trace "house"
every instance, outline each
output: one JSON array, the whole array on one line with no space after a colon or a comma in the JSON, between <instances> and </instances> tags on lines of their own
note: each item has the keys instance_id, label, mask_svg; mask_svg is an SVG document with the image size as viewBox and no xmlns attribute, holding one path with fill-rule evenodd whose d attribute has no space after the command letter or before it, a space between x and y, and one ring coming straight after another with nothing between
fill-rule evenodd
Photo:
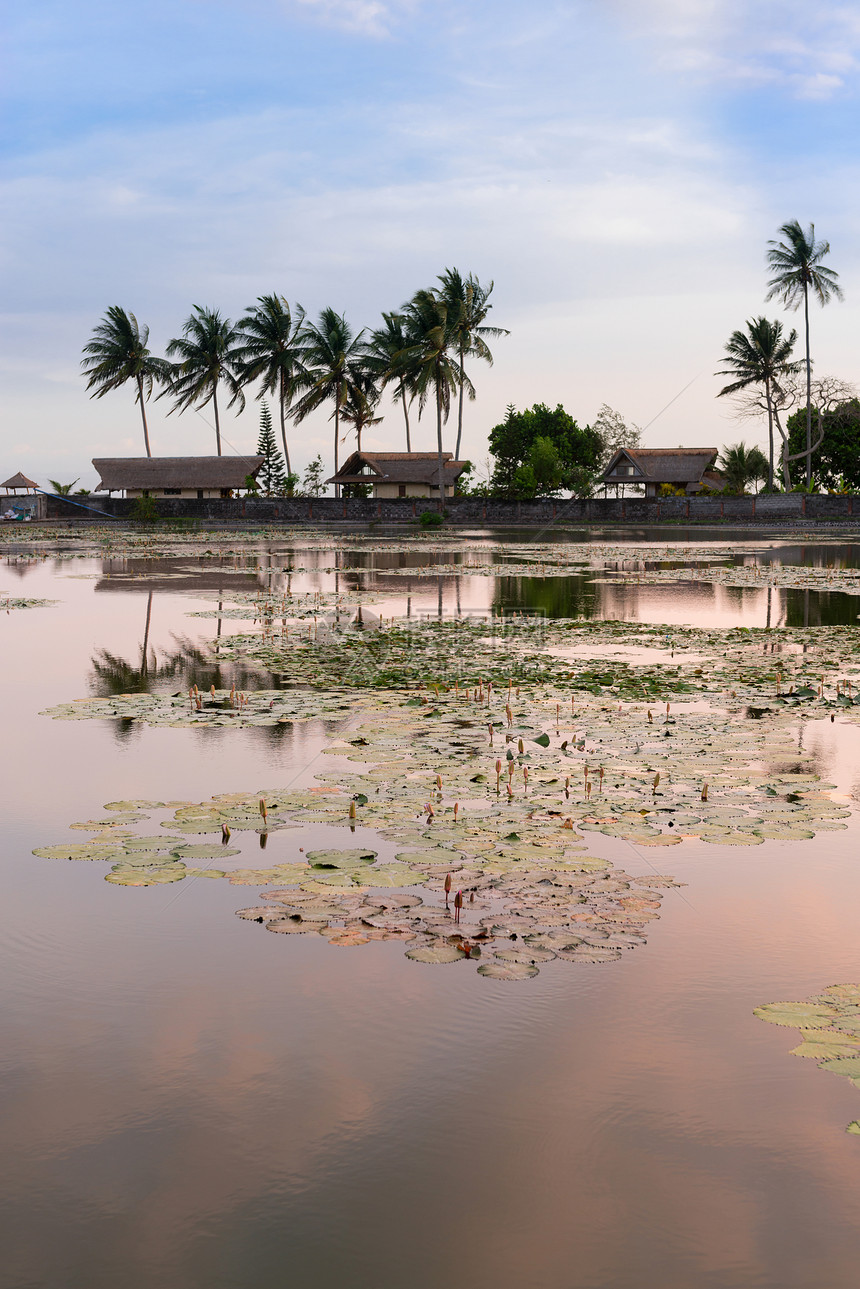
<instances>
[{"instance_id":1,"label":"house","mask_svg":"<svg viewBox=\"0 0 860 1289\"><path fill-rule=\"evenodd\" d=\"M381 453L354 452L326 483L338 485L371 485L374 499L384 499L402 497L439 497L438 453ZM458 478L469 464L464 461L454 461L451 453L443 453L443 462L445 496L453 496Z\"/></svg>"},{"instance_id":2,"label":"house","mask_svg":"<svg viewBox=\"0 0 860 1289\"><path fill-rule=\"evenodd\" d=\"M663 485L689 495L705 489L722 490L723 477L713 469L718 453L717 448L680 448L631 449L621 448L611 458L600 478L604 486L615 485L619 487L634 485L644 488L645 496L658 496Z\"/></svg>"},{"instance_id":3,"label":"house","mask_svg":"<svg viewBox=\"0 0 860 1289\"><path fill-rule=\"evenodd\" d=\"M91 462L101 478L97 491L122 492L129 498L144 496L206 499L211 498L227 498L245 487L248 475L255 477L263 463L263 457L257 455L245 457L233 456L112 458L96 458Z\"/></svg>"}]
</instances>

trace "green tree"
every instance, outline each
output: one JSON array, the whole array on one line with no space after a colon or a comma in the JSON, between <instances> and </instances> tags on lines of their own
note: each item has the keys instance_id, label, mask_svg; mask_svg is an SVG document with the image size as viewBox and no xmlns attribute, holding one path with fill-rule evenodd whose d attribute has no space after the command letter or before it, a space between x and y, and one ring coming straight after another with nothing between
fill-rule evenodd
<instances>
[{"instance_id":1,"label":"green tree","mask_svg":"<svg viewBox=\"0 0 860 1289\"><path fill-rule=\"evenodd\" d=\"M351 387L341 413L342 420L353 428L356 434L357 450L361 452L361 436L365 428L381 423L383 417L374 415L380 399L380 392L371 373L365 370L359 373Z\"/></svg>"},{"instance_id":2,"label":"green tree","mask_svg":"<svg viewBox=\"0 0 860 1289\"><path fill-rule=\"evenodd\" d=\"M277 396L284 458L287 472L291 473L290 457L286 432L286 415L303 367L303 351L300 336L305 313L299 304L292 311L288 302L282 295L272 294L259 297L255 306L248 309L237 325L237 355L242 367L243 383L261 382L259 400L266 394Z\"/></svg>"},{"instance_id":3,"label":"green tree","mask_svg":"<svg viewBox=\"0 0 860 1289\"><path fill-rule=\"evenodd\" d=\"M303 391L293 406L292 415L297 424L326 402L333 401L334 437L334 474L337 474L341 416L344 405L359 380L366 351L362 338L364 331L355 334L343 316L338 314L331 308L324 308L316 324L306 322L298 335L302 348L303 371L296 380L296 388Z\"/></svg>"},{"instance_id":4,"label":"green tree","mask_svg":"<svg viewBox=\"0 0 860 1289\"><path fill-rule=\"evenodd\" d=\"M52 479L48 480L57 496L70 496L75 485L80 480L76 479L70 483L64 484Z\"/></svg>"},{"instance_id":5,"label":"green tree","mask_svg":"<svg viewBox=\"0 0 860 1289\"><path fill-rule=\"evenodd\" d=\"M395 385L394 400L400 402L403 409L406 433L406 451L411 452L409 407L415 392L410 383L410 365L407 354L414 342L407 328L407 318L401 313L383 313L383 325L370 333L365 360L365 368L374 378L381 391L389 385Z\"/></svg>"},{"instance_id":6,"label":"green tree","mask_svg":"<svg viewBox=\"0 0 860 1289\"><path fill-rule=\"evenodd\" d=\"M287 483L283 459L275 438L269 406L264 400L261 405L260 427L257 445L257 455L263 457L263 462L257 476L261 490L267 496L282 494L286 491Z\"/></svg>"},{"instance_id":7,"label":"green tree","mask_svg":"<svg viewBox=\"0 0 860 1289\"><path fill-rule=\"evenodd\" d=\"M599 433L589 426L580 427L560 404L553 411L543 404L536 404L530 409L520 412L510 404L505 420L490 431L489 446L495 463L490 487L496 496L515 497L523 494L518 490L527 483L528 475L517 475L521 468L527 465L534 471L536 460L546 460L546 448L540 447L537 459L531 455L537 439L545 439L554 446L562 471L562 479L558 486L566 488L576 495L588 495L593 489L599 470L603 441ZM534 484L538 487L538 479L535 475Z\"/></svg>"},{"instance_id":8,"label":"green tree","mask_svg":"<svg viewBox=\"0 0 860 1289\"><path fill-rule=\"evenodd\" d=\"M604 403L599 409L597 415L592 424L592 428L600 435L603 445L600 462L601 470L605 467L619 449L634 449L640 446L641 432L640 428L632 423L628 426L621 414Z\"/></svg>"},{"instance_id":9,"label":"green tree","mask_svg":"<svg viewBox=\"0 0 860 1289\"><path fill-rule=\"evenodd\" d=\"M718 397L745 394L753 387L759 387L768 419L769 453L768 488L773 489L774 467L774 424L778 428L783 440L782 464L784 488L791 489L787 440L778 418L778 398L788 377L798 370L799 364L792 359L792 352L798 336L794 328L785 336L781 321L771 321L762 316L747 321L746 331L735 330L725 345L726 356L716 374L734 378L719 391ZM753 404L753 409L757 410L758 404Z\"/></svg>"},{"instance_id":10,"label":"green tree","mask_svg":"<svg viewBox=\"0 0 860 1289\"><path fill-rule=\"evenodd\" d=\"M491 306L489 300L494 284L491 280L485 287L471 272L465 279L458 269L452 268L444 271L438 279L441 284L440 294L446 308L448 326L458 358L459 375L458 384L458 427L454 458L459 461L463 424L463 400L465 392L472 401L475 397L474 386L465 373L466 356L479 358L492 365L494 359L486 340L510 334L506 329L484 325Z\"/></svg>"},{"instance_id":11,"label":"green tree","mask_svg":"<svg viewBox=\"0 0 860 1289\"><path fill-rule=\"evenodd\" d=\"M717 463L725 478L725 491L742 496L750 483L767 481L769 471L769 463L763 452L756 446L748 448L742 440L736 444L724 448Z\"/></svg>"},{"instance_id":12,"label":"green tree","mask_svg":"<svg viewBox=\"0 0 860 1289\"><path fill-rule=\"evenodd\" d=\"M302 491L304 495L312 498L320 496L324 490L324 469L322 459L319 454L306 468L302 483Z\"/></svg>"},{"instance_id":13,"label":"green tree","mask_svg":"<svg viewBox=\"0 0 860 1289\"><path fill-rule=\"evenodd\" d=\"M452 394L459 384L459 368L451 357L452 334L449 328L448 310L445 301L432 289L422 289L416 293L404 310L413 343L404 356L418 399L420 413L432 392L436 410L437 436L437 473L440 507L444 504L445 492L442 426L450 412Z\"/></svg>"},{"instance_id":14,"label":"green tree","mask_svg":"<svg viewBox=\"0 0 860 1289\"><path fill-rule=\"evenodd\" d=\"M784 241L768 241L767 261L773 275L768 284L767 300L777 297L790 309L797 309L802 302L804 310L805 336L805 356L807 387L806 398L806 489L811 485L811 425L812 417L809 300L810 291L822 307L833 297L843 299L843 293L837 281L838 274L821 262L830 252L830 244L824 240L816 241L813 223L805 233L796 219L781 225L779 232L784 236Z\"/></svg>"},{"instance_id":15,"label":"green tree","mask_svg":"<svg viewBox=\"0 0 860 1289\"><path fill-rule=\"evenodd\" d=\"M556 495L561 489L565 479L565 469L556 445L551 438L539 435L533 442L523 465L518 468L515 475L515 488L517 495L525 499Z\"/></svg>"},{"instance_id":16,"label":"green tree","mask_svg":"<svg viewBox=\"0 0 860 1289\"><path fill-rule=\"evenodd\" d=\"M813 449L813 480L828 490L840 491L845 488L860 489L860 401L851 386L830 377L812 382L813 414L817 437ZM805 411L799 411L788 418L787 425L790 446L797 452L803 451L806 423Z\"/></svg>"},{"instance_id":17,"label":"green tree","mask_svg":"<svg viewBox=\"0 0 860 1289\"><path fill-rule=\"evenodd\" d=\"M242 385L242 363L239 333L229 319L221 317L218 311L195 305L183 328L183 336L170 340L166 351L169 357L180 359L173 367L172 379L168 391L176 398L169 414L177 410L181 412L194 405L204 406L211 401L214 409L217 455L222 455L219 411L217 393L222 383L230 394L228 406L238 404L240 412L246 407Z\"/></svg>"},{"instance_id":18,"label":"green tree","mask_svg":"<svg viewBox=\"0 0 860 1289\"><path fill-rule=\"evenodd\" d=\"M154 383L168 383L171 377L171 364L154 356L148 348L149 328L139 324L134 314L126 311L119 306L111 306L106 311L104 318L94 329L92 338L83 348L84 358L80 364L88 379L86 388L94 391L91 397L99 398L131 381L137 386L136 400L140 405L146 455L152 457L144 402L150 397Z\"/></svg>"}]
</instances>

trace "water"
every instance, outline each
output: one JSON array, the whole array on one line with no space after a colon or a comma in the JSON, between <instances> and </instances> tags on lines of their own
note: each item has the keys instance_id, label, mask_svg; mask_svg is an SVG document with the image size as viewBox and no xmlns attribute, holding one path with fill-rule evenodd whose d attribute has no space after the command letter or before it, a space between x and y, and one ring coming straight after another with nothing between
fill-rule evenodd
<instances>
[{"instance_id":1,"label":"water","mask_svg":"<svg viewBox=\"0 0 860 1289\"><path fill-rule=\"evenodd\" d=\"M171 691L215 673L201 664L199 648L217 634L215 621L185 616L223 591L284 581L283 550L213 560L47 560L1 568L0 593L60 599L59 607L15 612L2 619L4 704L3 919L0 928L2 1285L75 1289L271 1289L286 1285L435 1289L450 1282L506 1289L855 1289L860 1248L860 1143L843 1129L860 1111L857 1089L788 1054L796 1033L759 1022L751 1010L765 1000L803 998L838 980L860 981L856 918L860 890L856 824L805 843L768 842L750 852L689 841L657 857L608 837L601 852L634 872L669 871L688 886L667 893L646 945L611 965L545 971L525 985L495 985L459 968L429 969L405 961L400 944L376 943L346 953L313 936L272 936L232 915L256 898L256 889L200 880L135 890L105 884L106 864L34 859L31 848L66 838L68 822L98 817L105 802L122 797L189 798L308 779L336 724L222 731L118 726L109 722L52 722L36 713L57 701L139 685ZM343 584L386 591L388 614L540 605L548 612L662 621L765 624L767 591L714 587L591 586L585 573L563 580L385 574L409 556L342 552L340 572L293 575L293 589ZM859 789L857 728L815 721L805 728L820 771L847 792ZM858 548L763 544L758 558L856 560ZM272 834L268 865L331 828ZM836 621L832 602L856 598L806 592L809 621ZM327 567L331 553L292 551L292 567ZM791 619L792 592L773 591L770 613Z\"/></svg>"}]
</instances>

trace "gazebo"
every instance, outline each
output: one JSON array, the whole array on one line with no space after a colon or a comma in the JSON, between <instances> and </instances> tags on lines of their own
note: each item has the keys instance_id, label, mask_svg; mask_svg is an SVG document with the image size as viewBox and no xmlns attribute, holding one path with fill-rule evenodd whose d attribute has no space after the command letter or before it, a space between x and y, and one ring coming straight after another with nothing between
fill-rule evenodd
<instances>
[{"instance_id":1,"label":"gazebo","mask_svg":"<svg viewBox=\"0 0 860 1289\"><path fill-rule=\"evenodd\" d=\"M23 493L27 495L36 495L39 490L39 485L19 471L0 485L6 490L6 495L19 495Z\"/></svg>"}]
</instances>

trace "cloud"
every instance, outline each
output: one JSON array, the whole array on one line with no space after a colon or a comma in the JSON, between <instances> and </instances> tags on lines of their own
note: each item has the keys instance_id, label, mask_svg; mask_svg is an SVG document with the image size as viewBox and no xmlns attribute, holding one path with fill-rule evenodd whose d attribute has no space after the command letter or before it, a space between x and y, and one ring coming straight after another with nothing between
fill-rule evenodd
<instances>
[{"instance_id":1,"label":"cloud","mask_svg":"<svg viewBox=\"0 0 860 1289\"><path fill-rule=\"evenodd\" d=\"M393 28L414 10L414 4L407 0L292 0L290 8L298 12L304 10L328 24L367 36L376 37L387 36Z\"/></svg>"}]
</instances>

